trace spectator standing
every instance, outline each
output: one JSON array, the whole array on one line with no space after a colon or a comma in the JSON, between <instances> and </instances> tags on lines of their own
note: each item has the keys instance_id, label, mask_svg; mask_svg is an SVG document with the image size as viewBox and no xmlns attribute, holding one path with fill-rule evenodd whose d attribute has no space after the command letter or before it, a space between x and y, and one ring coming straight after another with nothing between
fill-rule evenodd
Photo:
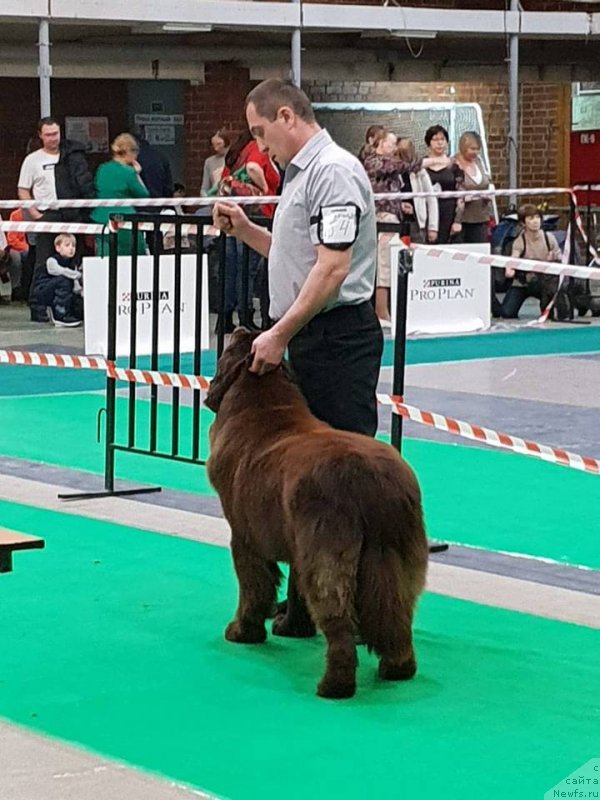
<instances>
[{"instance_id":1,"label":"spectator standing","mask_svg":"<svg viewBox=\"0 0 600 800\"><path fill-rule=\"evenodd\" d=\"M140 178L141 167L137 160L138 152L138 144L134 137L126 133L117 136L110 146L113 156L112 160L101 164L97 170L95 180L98 199L133 199L148 198L149 191ZM131 214L137 213L134 207L96 207L92 213L92 218L95 222L107 225L110 213ZM118 231L118 255L130 255L132 251L132 230L123 229ZM97 236L97 248L100 253L108 254L108 234ZM138 255L146 254L144 238L141 232L138 232L135 245Z\"/></svg>"},{"instance_id":2,"label":"spectator standing","mask_svg":"<svg viewBox=\"0 0 600 800\"><path fill-rule=\"evenodd\" d=\"M439 228L437 199L432 194L428 197L410 198L411 212L411 240L419 242L428 242L432 243L437 241ZM402 171L403 191L433 193L433 187L427 171L422 167L422 160L417 158L414 142L406 137L399 140L397 152L398 157L402 163Z\"/></svg>"},{"instance_id":3,"label":"spectator standing","mask_svg":"<svg viewBox=\"0 0 600 800\"><path fill-rule=\"evenodd\" d=\"M427 171L434 191L444 192L449 191L462 191L464 187L464 173L456 161L448 156L449 138L447 130L441 125L430 126L426 132L424 139L428 149L428 155L422 162ZM461 217L463 208L454 198L437 198L439 220L438 243L447 244L462 231Z\"/></svg>"},{"instance_id":4,"label":"spectator standing","mask_svg":"<svg viewBox=\"0 0 600 800\"><path fill-rule=\"evenodd\" d=\"M218 185L221 178L225 164L225 158L230 146L230 139L229 134L222 130L218 130L212 136L210 142L214 154L206 159L204 163L202 183L200 192L202 196L208 195L209 191Z\"/></svg>"},{"instance_id":5,"label":"spectator standing","mask_svg":"<svg viewBox=\"0 0 600 800\"><path fill-rule=\"evenodd\" d=\"M404 186L401 174L401 164L397 156L397 136L392 132L383 128L375 134L370 150L366 154L363 165L371 184L374 193L400 192ZM390 234L383 233L378 237L375 301L375 310L382 328L391 328L390 301L391 271L390 258ZM403 217L403 203L400 199L376 200L376 220L382 222L399 223ZM404 211L412 212L412 206L404 203Z\"/></svg>"},{"instance_id":6,"label":"spectator standing","mask_svg":"<svg viewBox=\"0 0 600 800\"><path fill-rule=\"evenodd\" d=\"M358 154L359 161L364 164L365 158L371 153L375 140L385 129L383 125L377 124L373 124L367 129L365 135L365 141Z\"/></svg>"},{"instance_id":7,"label":"spectator standing","mask_svg":"<svg viewBox=\"0 0 600 800\"><path fill-rule=\"evenodd\" d=\"M246 315L245 324L252 329L259 329L253 319L253 299L255 286L259 290L265 266L264 260L260 252L250 249L249 260L248 297L242 297L243 243L234 237L228 237L226 244L225 307L224 333L233 332L233 314L236 307L240 316ZM223 183L244 169L247 175L247 181L255 186L258 194L265 196L275 195L279 187L280 175L269 155L255 140L250 131L245 131L228 151L222 175ZM275 210L273 205L259 205L258 214L272 219Z\"/></svg>"},{"instance_id":8,"label":"spectator standing","mask_svg":"<svg viewBox=\"0 0 600 800\"><path fill-rule=\"evenodd\" d=\"M478 190L487 190L490 186L490 179L481 160L480 155L482 143L479 134L473 131L469 131L462 134L459 140L459 152L455 158L464 175L464 189L469 191ZM462 231L460 235L460 240L465 243L483 243L488 241L488 225L490 214L490 201L488 197L479 197L473 196L464 198L464 203L458 202L459 208L457 218L462 224Z\"/></svg>"},{"instance_id":9,"label":"spectator standing","mask_svg":"<svg viewBox=\"0 0 600 800\"><path fill-rule=\"evenodd\" d=\"M140 176L149 193L151 198L170 198L173 194L173 178L169 159L156 147L150 144L140 133L134 135L138 148L137 160L141 169Z\"/></svg>"},{"instance_id":10,"label":"spectator standing","mask_svg":"<svg viewBox=\"0 0 600 800\"><path fill-rule=\"evenodd\" d=\"M86 218L86 212L78 209L48 210L49 204L58 199L88 199L94 197L94 188L93 179L85 157L85 146L81 143L61 138L60 126L53 117L45 117L38 122L38 135L42 144L41 148L28 154L22 164L18 181L18 196L20 200L37 200L40 204L28 210L32 221L53 222L51 221L76 222ZM47 259L52 252L54 234L42 234L36 236L35 268L31 290L35 290L36 276L39 269L45 269ZM46 317L40 320L35 318L32 309L32 321L47 321Z\"/></svg>"},{"instance_id":11,"label":"spectator standing","mask_svg":"<svg viewBox=\"0 0 600 800\"><path fill-rule=\"evenodd\" d=\"M507 266L505 272L506 278L514 280L508 289L502 302L498 316L505 318L518 318L519 310L528 297L540 298L540 308L543 312L558 290L559 276L519 271ZM525 204L519 210L518 215L524 229L515 239L512 247L512 258L525 258L538 261L561 262L561 252L556 239L551 232L547 232L542 229L542 213L532 204ZM559 316L566 316L568 309L561 308L560 295L557 299L557 312Z\"/></svg>"}]
</instances>

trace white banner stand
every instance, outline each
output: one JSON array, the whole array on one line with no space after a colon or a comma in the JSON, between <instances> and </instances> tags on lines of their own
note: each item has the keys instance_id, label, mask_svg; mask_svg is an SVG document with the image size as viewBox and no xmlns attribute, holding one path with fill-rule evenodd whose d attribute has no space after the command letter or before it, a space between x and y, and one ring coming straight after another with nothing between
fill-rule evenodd
<instances>
[{"instance_id":1,"label":"white banner stand","mask_svg":"<svg viewBox=\"0 0 600 800\"><path fill-rule=\"evenodd\" d=\"M407 335L429 334L434 335L470 332L488 329L491 325L491 267L452 259L452 251L456 249L489 254L490 250L489 244L462 244L454 246L429 246L414 251L413 271L408 277ZM390 243L391 253L391 293L392 335L395 335L395 324L397 297L397 268L399 253L405 246L396 235ZM429 248L442 251L441 255L432 256L428 252Z\"/></svg>"},{"instance_id":2,"label":"white banner stand","mask_svg":"<svg viewBox=\"0 0 600 800\"><path fill-rule=\"evenodd\" d=\"M108 356L108 258L90 257L83 259L85 336L85 354ZM174 277L175 255L161 255L159 271L159 330L158 353L169 354L173 352L174 334ZM151 354L152 328L152 256L139 256L137 282L137 330L136 343L138 356ZM181 352L191 352L195 349L194 332L194 300L196 292L196 256L192 254L181 255L181 323L180 346ZM116 356L129 356L131 308L130 256L118 256L117 294L117 321ZM206 255L204 255L202 273L202 314L201 349L209 349L208 268Z\"/></svg>"}]
</instances>

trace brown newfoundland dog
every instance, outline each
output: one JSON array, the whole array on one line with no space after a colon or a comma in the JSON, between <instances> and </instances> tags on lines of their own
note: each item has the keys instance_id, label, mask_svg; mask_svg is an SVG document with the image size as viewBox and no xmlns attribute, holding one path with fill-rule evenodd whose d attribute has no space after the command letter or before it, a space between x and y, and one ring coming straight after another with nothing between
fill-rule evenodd
<instances>
[{"instance_id":1,"label":"brown newfoundland dog","mask_svg":"<svg viewBox=\"0 0 600 800\"><path fill-rule=\"evenodd\" d=\"M261 377L249 372L251 344L256 335L239 329L220 358L205 404L217 414L210 431L209 478L217 491L232 532L231 548L239 585L239 603L235 619L226 627L226 640L243 643L262 643L266 638L265 622L273 607L280 578L277 562L289 562L313 619L325 635L328 645L326 670L316 692L325 698L352 697L356 687L356 635L380 657L379 674L383 680L406 680L417 672L412 640L412 625L415 603L424 586L428 555L419 486L413 472L393 447L362 435L336 430L314 418L285 365Z\"/></svg>"}]
</instances>

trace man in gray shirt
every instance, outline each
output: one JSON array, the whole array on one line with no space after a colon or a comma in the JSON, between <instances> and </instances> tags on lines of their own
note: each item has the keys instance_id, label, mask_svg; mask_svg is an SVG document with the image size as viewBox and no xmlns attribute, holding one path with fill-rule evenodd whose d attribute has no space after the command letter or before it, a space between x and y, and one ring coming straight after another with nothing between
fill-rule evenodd
<instances>
[{"instance_id":1,"label":"man in gray shirt","mask_svg":"<svg viewBox=\"0 0 600 800\"><path fill-rule=\"evenodd\" d=\"M315 416L337 428L374 436L377 428L376 389L384 340L371 300L374 289L376 253L376 228L374 202L370 182L359 160L335 144L316 121L309 99L300 89L277 79L269 79L256 86L246 98L246 115L250 131L286 171L281 198L275 213L272 233L250 222L239 204L220 202L214 206L213 217L217 227L235 236L269 259L270 315L275 324L254 340L252 371L261 375L279 366L287 347L290 362L302 392ZM314 627L294 587L293 577L290 573L287 614L274 623L274 634L304 636L314 634Z\"/></svg>"},{"instance_id":2,"label":"man in gray shirt","mask_svg":"<svg viewBox=\"0 0 600 800\"><path fill-rule=\"evenodd\" d=\"M281 198L275 214L272 233L250 222L240 206L222 201L214 206L214 221L218 228L234 235L269 259L270 315L276 323L254 341L252 370L262 375L279 365L287 348L294 373L313 413L335 427L374 436L377 426L376 388L384 339L371 303L375 278L376 226L372 188L362 166L354 156L336 145L316 121L310 102L302 90L277 79L268 79L257 86L246 98L246 116L251 131L286 172Z\"/></svg>"}]
</instances>

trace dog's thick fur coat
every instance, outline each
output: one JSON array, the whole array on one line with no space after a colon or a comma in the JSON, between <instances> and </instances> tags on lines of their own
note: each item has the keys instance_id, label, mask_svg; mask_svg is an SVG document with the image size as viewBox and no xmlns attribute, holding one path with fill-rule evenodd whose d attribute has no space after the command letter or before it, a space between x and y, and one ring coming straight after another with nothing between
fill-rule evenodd
<instances>
[{"instance_id":1,"label":"dog's thick fur coat","mask_svg":"<svg viewBox=\"0 0 600 800\"><path fill-rule=\"evenodd\" d=\"M235 619L226 629L227 640L255 644L266 639L265 622L274 605L280 574L277 561L289 562L313 618L328 640L327 668L317 691L323 697L349 697L355 693L356 633L380 657L379 674L384 680L410 679L417 669L412 641L412 620L416 601L424 586L428 554L419 487L413 472L393 447L362 435L336 430L314 418L285 366L260 377L248 371L253 334L238 329L219 361L218 368L205 402L217 415L210 432L211 451L207 474L218 493L232 532L232 553L239 584L239 604Z\"/></svg>"}]
</instances>

